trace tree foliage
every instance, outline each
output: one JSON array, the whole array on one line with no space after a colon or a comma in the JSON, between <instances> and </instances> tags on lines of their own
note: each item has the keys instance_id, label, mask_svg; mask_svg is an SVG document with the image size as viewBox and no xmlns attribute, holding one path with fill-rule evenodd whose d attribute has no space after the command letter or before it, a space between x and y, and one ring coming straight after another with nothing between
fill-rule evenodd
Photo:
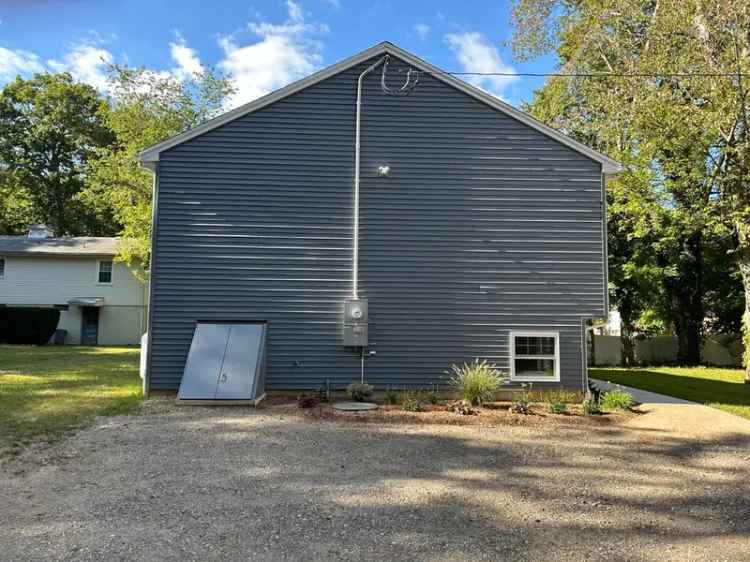
<instances>
[{"instance_id":1,"label":"tree foliage","mask_svg":"<svg viewBox=\"0 0 750 562\"><path fill-rule=\"evenodd\" d=\"M706 328L733 324L716 320L722 314L736 314L736 308L718 306L717 295L727 296L739 287L736 275L725 268L727 251L733 252L750 293L750 157L748 131L746 73L750 71L750 4L743 0L727 0L719 3L705 0L516 0L513 13L515 26L514 49L520 58L534 57L554 49L562 72L577 76L552 78L535 96L530 109L538 117L622 161L628 170L610 185L613 300L623 307L623 294L634 310L656 309L673 324L680 338L681 358L693 362L698 359L701 335ZM624 291L633 280L632 270L645 260L647 272L658 271L659 290ZM650 274L637 285L648 288L653 279ZM632 240L646 243L639 249L631 245ZM647 300L631 299L633 294L648 296Z\"/></svg>"},{"instance_id":2,"label":"tree foliage","mask_svg":"<svg viewBox=\"0 0 750 562\"><path fill-rule=\"evenodd\" d=\"M116 65L110 68L110 108L105 122L115 135L115 142L99 151L92 167L92 177L80 199L101 212L110 212L121 227L120 236L119 258L128 263L137 262L147 268L150 260L150 242L152 207L153 174L139 167L137 156L142 150L199 124L217 115L222 109L226 100L233 90L227 79L208 70L184 80L179 80L172 75L153 72L144 68L135 69Z\"/></svg>"},{"instance_id":3,"label":"tree foliage","mask_svg":"<svg viewBox=\"0 0 750 562\"><path fill-rule=\"evenodd\" d=\"M30 222L44 222L59 235L109 235L109 221L102 221L84 205L74 199L86 182L90 163L96 151L110 143L113 137L105 124L106 104L91 86L75 82L69 74L39 74L29 79L18 78L4 87L0 95L0 209L0 230L10 234L16 234L24 231Z\"/></svg>"}]
</instances>

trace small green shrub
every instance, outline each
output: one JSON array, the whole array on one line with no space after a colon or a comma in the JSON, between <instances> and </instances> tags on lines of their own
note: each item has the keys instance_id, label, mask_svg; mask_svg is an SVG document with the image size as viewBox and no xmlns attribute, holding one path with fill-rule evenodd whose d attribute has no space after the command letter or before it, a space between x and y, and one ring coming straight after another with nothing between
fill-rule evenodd
<instances>
[{"instance_id":1,"label":"small green shrub","mask_svg":"<svg viewBox=\"0 0 750 562\"><path fill-rule=\"evenodd\" d=\"M554 414L563 414L567 412L567 404L576 402L578 397L576 393L560 388L552 391L546 392L544 396L549 408L550 412Z\"/></svg>"},{"instance_id":2,"label":"small green shrub","mask_svg":"<svg viewBox=\"0 0 750 562\"><path fill-rule=\"evenodd\" d=\"M419 412L423 411L424 398L421 390L404 390L401 396L401 404L403 410L413 412Z\"/></svg>"},{"instance_id":3,"label":"small green shrub","mask_svg":"<svg viewBox=\"0 0 750 562\"><path fill-rule=\"evenodd\" d=\"M371 398L374 388L371 384L356 382L351 382L347 387L347 394L352 400L361 402Z\"/></svg>"},{"instance_id":4,"label":"small green shrub","mask_svg":"<svg viewBox=\"0 0 750 562\"><path fill-rule=\"evenodd\" d=\"M482 360L477 359L471 363L465 363L461 366L451 365L451 372L447 373L452 376L449 381L460 398L475 406L481 406L483 402L489 401L493 399L500 386L508 381L508 377L500 372L495 364Z\"/></svg>"},{"instance_id":5,"label":"small green shrub","mask_svg":"<svg viewBox=\"0 0 750 562\"><path fill-rule=\"evenodd\" d=\"M527 415L531 414L531 405L533 398L533 385L522 384L522 391L513 398L510 410L513 413Z\"/></svg>"},{"instance_id":6,"label":"small green shrub","mask_svg":"<svg viewBox=\"0 0 750 562\"><path fill-rule=\"evenodd\" d=\"M421 401L415 398L406 398L402 403L402 408L404 411L415 412L423 412L423 407Z\"/></svg>"},{"instance_id":7,"label":"small green shrub","mask_svg":"<svg viewBox=\"0 0 750 562\"><path fill-rule=\"evenodd\" d=\"M397 390L389 387L384 390L384 396L387 402L392 405L398 404L399 400L399 394Z\"/></svg>"},{"instance_id":8,"label":"small green shrub","mask_svg":"<svg viewBox=\"0 0 750 562\"><path fill-rule=\"evenodd\" d=\"M604 393L601 402L601 407L606 410L613 410L617 409L624 410L630 410L632 407L634 402L631 394L621 389L613 389L615 390L608 391Z\"/></svg>"},{"instance_id":9,"label":"small green shrub","mask_svg":"<svg viewBox=\"0 0 750 562\"><path fill-rule=\"evenodd\" d=\"M591 398L586 398L582 403L582 407L584 415L600 415L602 412L598 400Z\"/></svg>"},{"instance_id":10,"label":"small green shrub","mask_svg":"<svg viewBox=\"0 0 750 562\"><path fill-rule=\"evenodd\" d=\"M428 402L433 405L438 404L439 400L439 396L437 388L434 384L431 389L425 392L425 397Z\"/></svg>"},{"instance_id":11,"label":"small green shrub","mask_svg":"<svg viewBox=\"0 0 750 562\"><path fill-rule=\"evenodd\" d=\"M553 402L548 402L549 411L554 414L565 414L567 411L567 404L563 402Z\"/></svg>"}]
</instances>

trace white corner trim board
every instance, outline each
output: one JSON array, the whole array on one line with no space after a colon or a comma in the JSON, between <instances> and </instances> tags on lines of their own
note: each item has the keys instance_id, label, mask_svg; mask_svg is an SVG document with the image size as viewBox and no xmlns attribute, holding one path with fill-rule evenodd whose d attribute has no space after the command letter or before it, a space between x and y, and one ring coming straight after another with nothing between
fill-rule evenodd
<instances>
[{"instance_id":1,"label":"white corner trim board","mask_svg":"<svg viewBox=\"0 0 750 562\"><path fill-rule=\"evenodd\" d=\"M232 110L202 124L146 149L139 154L140 165L154 172L160 153L240 117L258 110L376 56L383 54L390 54L426 73L431 73L437 79L460 90L597 162L601 163L603 174L609 176L619 173L623 169L621 164L603 154L584 145L536 120L532 117L495 97L449 74L445 74L438 68L389 42L385 41L273 92Z\"/></svg>"}]
</instances>

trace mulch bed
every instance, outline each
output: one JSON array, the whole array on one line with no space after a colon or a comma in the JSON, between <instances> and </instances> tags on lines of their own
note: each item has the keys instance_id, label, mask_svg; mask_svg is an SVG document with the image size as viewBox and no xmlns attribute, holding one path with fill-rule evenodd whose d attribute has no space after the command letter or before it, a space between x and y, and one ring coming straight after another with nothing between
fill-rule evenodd
<instances>
[{"instance_id":1,"label":"mulch bed","mask_svg":"<svg viewBox=\"0 0 750 562\"><path fill-rule=\"evenodd\" d=\"M569 412L565 414L551 414L544 404L533 404L530 415L516 414L509 412L511 403L499 402L487 404L474 415L460 415L448 410L446 404L424 405L424 412L405 412L400 405L380 404L378 410L359 412L345 412L334 409L331 403L322 403L312 408L299 409L296 400L288 396L270 396L260 407L281 412L293 413L294 412L313 420L370 423L415 424L430 424L464 426L496 426L511 425L534 426L544 425L567 426L588 426L599 427L621 423L633 417L638 412L607 413L596 416L583 416L579 404L569 404Z\"/></svg>"}]
</instances>

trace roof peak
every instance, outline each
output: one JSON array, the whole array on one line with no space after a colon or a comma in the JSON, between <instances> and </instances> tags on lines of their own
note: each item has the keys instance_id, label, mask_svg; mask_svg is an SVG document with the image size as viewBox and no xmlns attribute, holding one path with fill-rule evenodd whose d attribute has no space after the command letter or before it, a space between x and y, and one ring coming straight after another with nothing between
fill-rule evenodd
<instances>
[{"instance_id":1,"label":"roof peak","mask_svg":"<svg viewBox=\"0 0 750 562\"><path fill-rule=\"evenodd\" d=\"M601 164L604 175L612 175L620 172L623 168L618 162L540 122L531 116L484 91L442 71L428 62L388 41L384 40L358 53L277 90L223 114L202 124L143 150L139 155L139 161L142 166L155 171L160 153L231 121L253 112L313 85L380 54L386 52L399 58L423 72L432 74L434 78L454 87L580 153Z\"/></svg>"}]
</instances>

